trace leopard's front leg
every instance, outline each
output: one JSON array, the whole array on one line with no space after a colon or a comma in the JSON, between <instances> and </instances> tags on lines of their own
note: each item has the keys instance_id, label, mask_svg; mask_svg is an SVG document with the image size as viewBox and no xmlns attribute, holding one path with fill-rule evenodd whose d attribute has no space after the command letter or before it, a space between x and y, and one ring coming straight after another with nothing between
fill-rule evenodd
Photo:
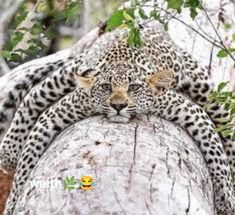
<instances>
[{"instance_id":1,"label":"leopard's front leg","mask_svg":"<svg viewBox=\"0 0 235 215\"><path fill-rule=\"evenodd\" d=\"M24 144L30 132L41 113L45 110L56 101L63 96L74 90L76 85L75 84L74 76L78 70L82 56L77 56L79 57L73 59L66 64L66 67L61 67L63 68L57 70L29 92L24 98L15 114L13 121L5 136L2 141L0 145L0 169L10 174L14 173L17 163L19 157Z\"/></svg>"},{"instance_id":2,"label":"leopard's front leg","mask_svg":"<svg viewBox=\"0 0 235 215\"><path fill-rule=\"evenodd\" d=\"M64 98L58 103L51 107L47 110L40 116L38 120L28 137L26 143L23 148L16 170L10 195L7 201L6 207L4 213L5 215L9 215L13 214L16 202L22 191L24 185L27 180L32 169L33 169L37 162L51 142L56 135L68 126L75 122L87 117L93 114L93 105L90 99L89 92L83 89L79 88Z\"/></svg>"},{"instance_id":3,"label":"leopard's front leg","mask_svg":"<svg viewBox=\"0 0 235 215\"><path fill-rule=\"evenodd\" d=\"M235 199L232 180L228 159L224 150L223 145L219 136L215 131L215 127L203 109L189 100L173 91L169 90L159 96L155 97L154 108L152 112L166 119L174 122L178 124L188 132L198 145L201 151L208 166L208 169L210 173L214 189L215 197L215 205L219 215L223 214L230 215L235 214Z\"/></svg>"}]
</instances>

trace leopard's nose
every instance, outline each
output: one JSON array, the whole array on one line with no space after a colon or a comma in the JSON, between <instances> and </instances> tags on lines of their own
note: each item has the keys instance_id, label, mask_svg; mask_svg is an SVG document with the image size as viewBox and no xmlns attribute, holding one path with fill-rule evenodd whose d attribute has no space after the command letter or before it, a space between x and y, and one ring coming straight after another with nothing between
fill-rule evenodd
<instances>
[{"instance_id":1,"label":"leopard's nose","mask_svg":"<svg viewBox=\"0 0 235 215\"><path fill-rule=\"evenodd\" d=\"M119 112L120 111L126 107L127 107L127 103L110 103L111 108L112 107Z\"/></svg>"}]
</instances>

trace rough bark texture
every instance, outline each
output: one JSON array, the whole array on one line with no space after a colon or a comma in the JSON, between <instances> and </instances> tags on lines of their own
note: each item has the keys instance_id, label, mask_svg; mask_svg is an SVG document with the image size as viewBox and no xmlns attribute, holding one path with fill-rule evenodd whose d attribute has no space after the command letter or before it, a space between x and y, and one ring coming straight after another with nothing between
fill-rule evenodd
<instances>
[{"instance_id":1,"label":"rough bark texture","mask_svg":"<svg viewBox=\"0 0 235 215\"><path fill-rule=\"evenodd\" d=\"M71 126L59 135L49 147L32 172L21 197L18 201L15 211L16 215L23 214L45 215L54 214L131 214L180 215L184 214L191 215L214 215L213 193L208 171L200 151L191 139L183 130L171 123L155 117L144 116L127 124L115 124L109 122L101 116L97 116L86 119ZM67 176L73 176L78 180L85 175L89 175L94 179L95 185L92 190L86 191L80 189L69 191L61 187L41 187L31 184L36 181L47 182L53 179L63 180Z\"/></svg>"}]
</instances>

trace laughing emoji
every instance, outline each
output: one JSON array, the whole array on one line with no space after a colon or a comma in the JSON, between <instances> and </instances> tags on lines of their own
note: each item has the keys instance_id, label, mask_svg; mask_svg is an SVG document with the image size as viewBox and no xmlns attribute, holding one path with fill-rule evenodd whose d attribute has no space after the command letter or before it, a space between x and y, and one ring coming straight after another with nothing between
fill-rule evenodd
<instances>
[{"instance_id":1,"label":"laughing emoji","mask_svg":"<svg viewBox=\"0 0 235 215\"><path fill-rule=\"evenodd\" d=\"M82 188L84 190L91 190L95 184L94 183L93 179L89 176L83 176L80 180L80 188Z\"/></svg>"}]
</instances>

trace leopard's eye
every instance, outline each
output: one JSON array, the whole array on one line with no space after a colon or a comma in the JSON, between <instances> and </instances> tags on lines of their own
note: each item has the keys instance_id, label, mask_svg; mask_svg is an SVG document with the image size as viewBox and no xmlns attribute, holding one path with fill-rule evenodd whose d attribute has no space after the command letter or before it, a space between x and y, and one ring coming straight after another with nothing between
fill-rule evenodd
<instances>
[{"instance_id":1,"label":"leopard's eye","mask_svg":"<svg viewBox=\"0 0 235 215\"><path fill-rule=\"evenodd\" d=\"M129 89L127 90L132 91L136 91L140 89L141 87L141 85L139 84L131 84L130 86L129 84Z\"/></svg>"},{"instance_id":2,"label":"leopard's eye","mask_svg":"<svg viewBox=\"0 0 235 215\"><path fill-rule=\"evenodd\" d=\"M107 83L105 83L101 85L102 89L106 91L111 91L112 89L112 85Z\"/></svg>"}]
</instances>

